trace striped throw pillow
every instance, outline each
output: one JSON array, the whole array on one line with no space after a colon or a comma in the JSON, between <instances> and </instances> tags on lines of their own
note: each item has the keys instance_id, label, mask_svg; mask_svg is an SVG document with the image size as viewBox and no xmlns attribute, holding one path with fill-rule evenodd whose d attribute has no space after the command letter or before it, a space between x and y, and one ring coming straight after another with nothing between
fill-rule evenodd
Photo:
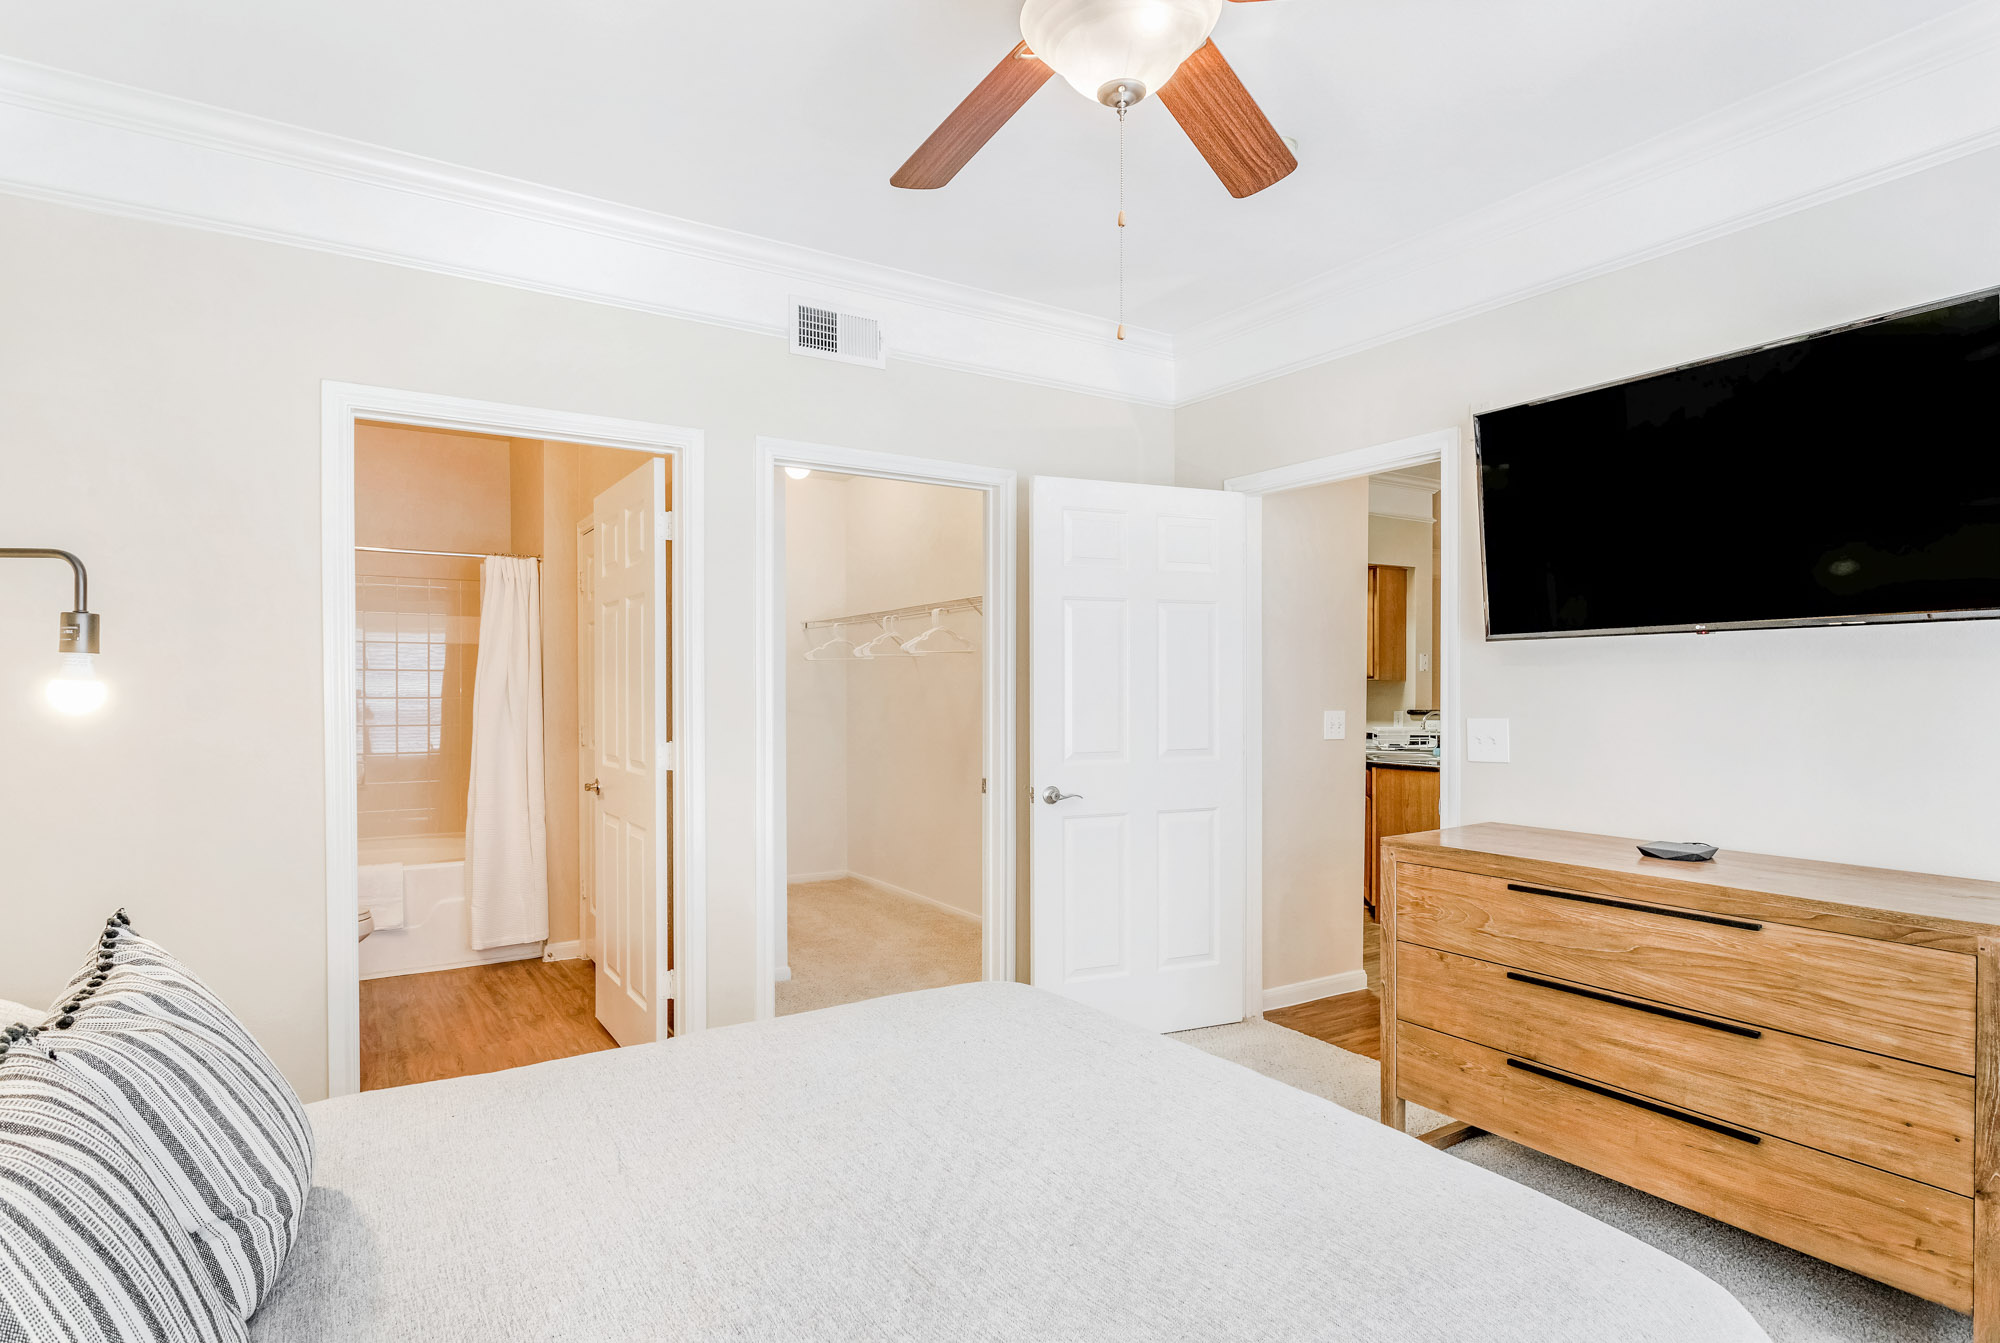
<instances>
[{"instance_id":1,"label":"striped throw pillow","mask_svg":"<svg viewBox=\"0 0 2000 1343\"><path fill-rule=\"evenodd\" d=\"M241 1343L247 1332L195 1263L190 1242L167 1201L135 1158L118 1119L103 1108L94 1082L78 1074L49 1042L49 1033L20 1025L0 1037L0 1339L10 1343L128 1343L131 1339L171 1343Z\"/></svg>"},{"instance_id":2,"label":"striped throw pillow","mask_svg":"<svg viewBox=\"0 0 2000 1343\"><path fill-rule=\"evenodd\" d=\"M236 1320L247 1320L269 1292L298 1231L311 1181L312 1135L300 1101L273 1064L229 1011L194 975L155 944L133 933L122 911L107 924L96 953L53 1009L43 1037L70 1068L93 1083L100 1103L121 1123L136 1158L174 1211L191 1244L194 1261Z\"/></svg>"}]
</instances>

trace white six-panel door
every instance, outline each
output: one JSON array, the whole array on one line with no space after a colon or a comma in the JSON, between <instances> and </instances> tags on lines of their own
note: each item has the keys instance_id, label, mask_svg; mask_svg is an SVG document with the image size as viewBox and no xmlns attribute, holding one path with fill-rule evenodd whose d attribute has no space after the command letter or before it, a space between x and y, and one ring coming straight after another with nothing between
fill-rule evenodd
<instances>
[{"instance_id":1,"label":"white six-panel door","mask_svg":"<svg viewBox=\"0 0 2000 1343\"><path fill-rule=\"evenodd\" d=\"M1245 498L1235 493L1043 477L1033 481L1031 540L1031 976L1036 985L1072 996L1158 1031L1183 1030L1242 1019L1247 836L1244 647L1246 607Z\"/></svg>"},{"instance_id":2,"label":"white six-panel door","mask_svg":"<svg viewBox=\"0 0 2000 1343\"><path fill-rule=\"evenodd\" d=\"M665 463L657 457L595 498L593 519L594 571L591 576L595 644L592 670L593 752L585 787L594 781L599 793L593 842L593 871L597 914L596 1017L622 1046L653 1041L667 1035L663 982L666 963L665 921L660 917L667 882L668 792L666 742L667 541L671 526L664 511Z\"/></svg>"}]
</instances>

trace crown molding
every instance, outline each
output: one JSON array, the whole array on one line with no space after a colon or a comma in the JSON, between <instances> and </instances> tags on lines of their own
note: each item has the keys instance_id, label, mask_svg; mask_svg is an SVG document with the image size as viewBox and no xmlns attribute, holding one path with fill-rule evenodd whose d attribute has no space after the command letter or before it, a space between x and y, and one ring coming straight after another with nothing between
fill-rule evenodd
<instances>
[{"instance_id":1,"label":"crown molding","mask_svg":"<svg viewBox=\"0 0 2000 1343\"><path fill-rule=\"evenodd\" d=\"M1433 522L1433 498L1439 487L1433 483L1413 486L1398 478L1378 474L1368 479L1368 510L1370 515L1428 523Z\"/></svg>"},{"instance_id":2,"label":"crown molding","mask_svg":"<svg viewBox=\"0 0 2000 1343\"><path fill-rule=\"evenodd\" d=\"M2000 144L2000 1L1975 2L1649 141L1543 183L1256 303L1174 334L1179 402L1184 405L1346 356L1805 209Z\"/></svg>"},{"instance_id":3,"label":"crown molding","mask_svg":"<svg viewBox=\"0 0 2000 1343\"><path fill-rule=\"evenodd\" d=\"M781 337L793 295L852 307L882 321L890 357L1148 405L1169 406L1174 401L1172 343L1163 333L1130 328L1121 343L1105 319L639 209L0 56L0 192L303 247Z\"/></svg>"},{"instance_id":4,"label":"crown molding","mask_svg":"<svg viewBox=\"0 0 2000 1343\"><path fill-rule=\"evenodd\" d=\"M1134 329L1119 343L1103 319L0 57L0 192L416 268L783 338L793 295L848 307L882 321L891 358L1159 407L1182 406L1368 349L1820 204L2000 144L2000 0L1973 3L1640 145L1585 166L1211 321L1172 334Z\"/></svg>"}]
</instances>

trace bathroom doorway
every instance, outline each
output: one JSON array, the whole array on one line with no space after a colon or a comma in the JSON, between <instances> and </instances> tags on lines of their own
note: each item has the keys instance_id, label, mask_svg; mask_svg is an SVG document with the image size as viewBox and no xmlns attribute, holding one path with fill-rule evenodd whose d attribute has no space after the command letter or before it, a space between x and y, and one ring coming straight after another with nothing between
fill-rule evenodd
<instances>
[{"instance_id":1,"label":"bathroom doorway","mask_svg":"<svg viewBox=\"0 0 2000 1343\"><path fill-rule=\"evenodd\" d=\"M686 936L685 774L690 686L681 684L689 624L679 599L687 582L686 515L675 513L687 451L630 439L625 423L558 416L585 431L573 439L503 432L490 412L467 424L436 415L369 414L356 404L343 437L348 538L337 567L329 534L329 640L340 618L341 702L329 671L329 745L337 722L346 760L329 762L329 1088L333 1095L505 1068L659 1038L700 1024L677 998ZM332 585L341 566L351 576L337 617ZM340 388L357 402L408 396ZM547 432L545 413L521 412L523 427ZM599 422L622 431L593 443ZM332 788L351 789L343 815Z\"/></svg>"},{"instance_id":2,"label":"bathroom doorway","mask_svg":"<svg viewBox=\"0 0 2000 1343\"><path fill-rule=\"evenodd\" d=\"M598 529L649 531L672 508L668 462L647 453L546 440L506 438L369 421L355 426L356 733L361 1089L368 1090L503 1068L651 1039L621 958L650 939L625 935L625 926L650 914L622 876L624 837L657 835L660 777L646 760L635 769L599 769L607 750L631 747L631 724L592 722L598 699L614 720L653 691L652 675L602 695L596 673L629 674L618 658L597 657L596 579L608 560L624 571L624 537L596 545ZM637 630L603 629L606 639L645 641L649 606L621 594L613 606L636 612ZM655 580L641 573L636 589L665 585L665 568ZM597 849L611 852L601 891ZM618 907L608 921L599 917L604 894ZM659 709L667 703L664 668L658 670ZM621 839L594 842L610 826Z\"/></svg>"}]
</instances>

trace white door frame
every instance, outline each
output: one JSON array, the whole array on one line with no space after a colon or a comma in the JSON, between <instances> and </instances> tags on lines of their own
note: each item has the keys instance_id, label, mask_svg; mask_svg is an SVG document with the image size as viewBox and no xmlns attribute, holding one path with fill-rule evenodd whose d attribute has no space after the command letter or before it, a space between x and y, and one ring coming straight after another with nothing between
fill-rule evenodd
<instances>
[{"instance_id":1,"label":"white door frame","mask_svg":"<svg viewBox=\"0 0 2000 1343\"><path fill-rule=\"evenodd\" d=\"M786 466L980 490L984 495L984 612L982 733L987 785L983 806L983 979L1013 981L1016 977L1016 683L1016 475L1015 471L759 436L755 471L756 617L755 655L756 731L755 867L756 1019L775 1016L776 932L786 866L783 800L786 776L783 752L784 642L778 637L785 615L775 472Z\"/></svg>"},{"instance_id":2,"label":"white door frame","mask_svg":"<svg viewBox=\"0 0 2000 1343\"><path fill-rule=\"evenodd\" d=\"M1439 651L1446 668L1441 692L1440 821L1444 827L1459 825L1462 775L1454 747L1459 724L1462 662L1459 653L1459 590L1461 431L1453 427L1226 480L1223 489L1253 496L1248 525L1250 608L1247 622L1249 751L1250 833L1246 944L1245 1016L1263 1015L1262 936L1262 631L1261 496L1357 478L1436 462L1440 464Z\"/></svg>"},{"instance_id":3,"label":"white door frame","mask_svg":"<svg viewBox=\"0 0 2000 1343\"><path fill-rule=\"evenodd\" d=\"M355 594L355 506L354 439L356 421L371 420L435 429L596 445L672 457L675 531L671 594L673 718L676 748L670 879L677 1034L698 1031L706 1026L705 706L702 538L703 434L699 429L329 381L322 383L322 513L321 522L325 763L328 1092L336 1097L359 1091L359 962L355 923L358 829L354 660Z\"/></svg>"}]
</instances>

